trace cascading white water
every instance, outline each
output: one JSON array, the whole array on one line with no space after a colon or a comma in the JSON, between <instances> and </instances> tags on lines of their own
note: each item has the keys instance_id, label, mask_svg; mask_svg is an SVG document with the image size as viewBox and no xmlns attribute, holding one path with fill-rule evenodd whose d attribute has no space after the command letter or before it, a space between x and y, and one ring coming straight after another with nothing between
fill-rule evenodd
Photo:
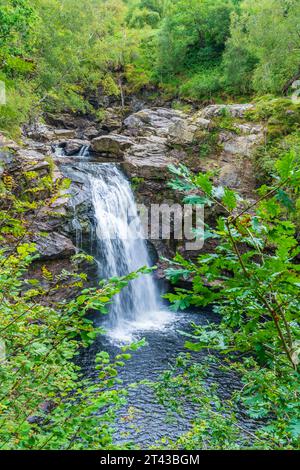
<instances>
[{"instance_id":1,"label":"cascading white water","mask_svg":"<svg viewBox=\"0 0 300 470\"><path fill-rule=\"evenodd\" d=\"M95 214L97 250L96 256L99 263L99 277L104 278L126 275L144 266L149 266L150 262L145 241L143 237L142 228L130 184L115 164L95 165L93 173L89 173L89 177ZM129 286L124 289L114 299L106 326L109 336L121 341L129 341L133 339L135 331L161 327L165 323L170 320L171 314L163 309L157 287L151 275L142 275L130 282Z\"/></svg>"},{"instance_id":2,"label":"cascading white water","mask_svg":"<svg viewBox=\"0 0 300 470\"><path fill-rule=\"evenodd\" d=\"M151 265L148 254L146 243L143 236L142 228L134 198L129 182L116 165L111 163L95 163L89 160L89 146L83 146L78 155L72 156L76 162L75 166L64 165L64 174L72 180L74 173L84 174L84 179L88 179L91 192L95 218L95 222L91 230L91 251L95 258L98 268L98 276L102 279L118 276L123 276L135 271L142 267ZM140 330L159 329L174 319L173 315L163 307L158 289L152 277L149 273L148 275L141 275L114 297L105 326L108 334L112 339L122 342L132 341L135 337L135 332ZM76 236L76 247L81 250L83 244L81 223L76 211L76 202L73 206L74 214L72 226ZM65 156L64 150L58 147L54 150L58 158Z\"/></svg>"},{"instance_id":3,"label":"cascading white water","mask_svg":"<svg viewBox=\"0 0 300 470\"><path fill-rule=\"evenodd\" d=\"M79 154L80 158L81 156L84 157L89 156L89 146L85 145L84 144L80 150Z\"/></svg>"}]
</instances>

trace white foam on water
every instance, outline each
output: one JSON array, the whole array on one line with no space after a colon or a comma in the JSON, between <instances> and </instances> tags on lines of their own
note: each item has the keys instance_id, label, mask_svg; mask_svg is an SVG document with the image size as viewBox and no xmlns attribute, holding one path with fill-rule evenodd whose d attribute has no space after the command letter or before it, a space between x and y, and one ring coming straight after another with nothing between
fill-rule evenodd
<instances>
[{"instance_id":1,"label":"white foam on water","mask_svg":"<svg viewBox=\"0 0 300 470\"><path fill-rule=\"evenodd\" d=\"M172 312L165 310L161 310L157 312L149 312L149 316L148 319L142 318L139 322L139 320L131 322L125 321L121 322L113 328L109 330L109 323L106 327L106 335L114 344L122 346L140 340L147 332L154 331L160 331L167 330L176 321L176 317Z\"/></svg>"}]
</instances>

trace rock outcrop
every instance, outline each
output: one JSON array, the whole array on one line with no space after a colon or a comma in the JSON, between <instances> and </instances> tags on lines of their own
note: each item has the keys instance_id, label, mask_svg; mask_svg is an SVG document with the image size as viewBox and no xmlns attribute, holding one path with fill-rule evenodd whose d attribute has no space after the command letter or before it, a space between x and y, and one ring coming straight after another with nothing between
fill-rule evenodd
<instances>
[{"instance_id":1,"label":"rock outcrop","mask_svg":"<svg viewBox=\"0 0 300 470\"><path fill-rule=\"evenodd\" d=\"M102 120L101 121L101 126L102 130L109 132L111 132L120 131L122 127L123 123L124 116L124 112L122 108L116 107L112 108L110 107L105 109L104 116Z\"/></svg>"},{"instance_id":2,"label":"rock outcrop","mask_svg":"<svg viewBox=\"0 0 300 470\"><path fill-rule=\"evenodd\" d=\"M47 186L36 191L36 189L43 178L47 177L51 178L54 182L64 178L58 168L46 158L44 154L39 152L33 148L24 148L5 138L0 134L0 174L5 172L11 178L13 190L17 197L21 197L25 193L28 199L33 201L42 199L45 200L45 206L30 210L27 215L28 223L28 230L27 241L35 243L40 260L51 260L56 259L69 258L74 254L76 250L72 240L63 234L63 229L64 219L68 214L68 208L69 200L64 193L64 191L61 191L60 197L56 197L53 201L49 197Z\"/></svg>"},{"instance_id":3,"label":"rock outcrop","mask_svg":"<svg viewBox=\"0 0 300 470\"><path fill-rule=\"evenodd\" d=\"M240 190L245 194L250 194L255 187L255 177L251 157L257 145L262 142L264 135L263 126L247 122L246 115L254 107L250 104L240 105L216 105L210 106L190 116L182 112L163 108L145 109L131 115L124 121L123 135L110 134L104 138L94 139L105 144L105 151L123 159L123 167L130 177L136 177L151 181L165 181L170 175L168 168L170 164L183 163L195 171L220 170L215 182ZM217 120L223 116L232 118L230 129L223 127ZM118 141L122 142L125 135L131 138L126 149L127 141L123 148L118 147ZM210 148L206 149L207 143L213 137L216 143ZM207 150L204 158L200 156L203 149Z\"/></svg>"},{"instance_id":4,"label":"rock outcrop","mask_svg":"<svg viewBox=\"0 0 300 470\"><path fill-rule=\"evenodd\" d=\"M64 143L61 144L61 146L64 150L65 154L68 156L78 155L83 148L87 148L91 145L90 144L89 140L75 139L71 139L73 140L68 140Z\"/></svg>"},{"instance_id":5,"label":"rock outcrop","mask_svg":"<svg viewBox=\"0 0 300 470\"><path fill-rule=\"evenodd\" d=\"M212 171L215 175L215 184L237 190L243 197L252 202L255 197L256 179L253 158L256 147L264 141L264 126L247 120L248 112L253 109L253 104L244 105L222 105L210 106L191 115L181 112L164 108L144 109L131 115L125 120L122 135L129 136L132 140L132 144L122 153L123 167L128 176L138 182L136 194L138 201L148 205L158 203L177 203L181 201L181 196L169 189L167 183L172 178L169 169L170 164L176 165L182 163L195 172L204 171ZM169 256L175 249L180 249L180 242L172 241L150 240L160 254ZM212 224L217 215L208 211L205 216Z\"/></svg>"},{"instance_id":6,"label":"rock outcrop","mask_svg":"<svg viewBox=\"0 0 300 470\"><path fill-rule=\"evenodd\" d=\"M68 238L56 232L51 232L44 235L37 235L32 237L32 241L35 243L37 251L40 257L39 260L51 260L56 259L69 258L76 253L76 249L72 241Z\"/></svg>"},{"instance_id":7,"label":"rock outcrop","mask_svg":"<svg viewBox=\"0 0 300 470\"><path fill-rule=\"evenodd\" d=\"M123 157L124 161L123 167L128 174L132 177L136 177L154 180L165 180L168 174L168 168L171 163L175 164L178 163L178 159L172 153L168 147L166 138L153 135L152 136L139 138L130 149Z\"/></svg>"},{"instance_id":8,"label":"rock outcrop","mask_svg":"<svg viewBox=\"0 0 300 470\"><path fill-rule=\"evenodd\" d=\"M91 150L96 154L112 156L116 158L120 158L124 155L125 151L133 145L133 141L128 137L123 135L114 134L110 134L106 136L101 136L96 138L92 140L91 146Z\"/></svg>"},{"instance_id":9,"label":"rock outcrop","mask_svg":"<svg viewBox=\"0 0 300 470\"><path fill-rule=\"evenodd\" d=\"M155 135L168 138L170 126L175 123L182 120L187 117L183 112L178 111L166 108L155 108L153 109L144 109L127 117L124 121L124 127L129 135L137 136Z\"/></svg>"},{"instance_id":10,"label":"rock outcrop","mask_svg":"<svg viewBox=\"0 0 300 470\"><path fill-rule=\"evenodd\" d=\"M6 156L13 152L14 158L10 165L17 167L16 162L22 161L22 171L34 169L42 176L50 172L50 162L45 156L53 153L53 148L58 146L64 149L65 157L55 157L55 162L60 168L53 168L56 178L62 177L60 171L72 181L68 192L71 198L63 194L53 204L52 210L61 215L60 219L53 217L47 220L41 211L41 223L46 225L45 232L49 233L49 239L37 238L37 245L42 257L51 260L56 257L69 257L74 251L71 240L78 237L78 230L82 239L89 239L91 235L93 214L92 197L89 179L82 166L73 156L79 154L82 148L90 146L91 155L87 162L111 161L120 163L127 175L134 180L137 200L146 204L169 202L179 202L181 197L168 187L167 183L171 178L168 165L183 163L193 171L212 171L215 175L215 184L236 189L242 195L250 200L254 198L256 179L253 162L254 149L264 141L264 127L258 123L254 123L247 117L253 108L253 104L236 104L232 105L212 105L189 115L181 111L165 108L149 108L141 109L122 120L124 110L112 108L108 108L101 124L84 118L70 117L65 115L48 118L48 123L39 125L33 129L27 130L23 148L12 141L5 140L5 146L9 151ZM164 242L160 240L152 242L160 254L167 255L179 246L170 241ZM49 123L56 124L55 129Z\"/></svg>"},{"instance_id":11,"label":"rock outcrop","mask_svg":"<svg viewBox=\"0 0 300 470\"><path fill-rule=\"evenodd\" d=\"M142 110L128 117L124 122L124 133L131 136L133 140L133 144L125 153L123 157L124 162L123 166L125 170L130 176L154 180L165 180L169 173L168 168L170 164L175 164L179 162L182 156L182 152L176 150L170 144L170 130L175 126L183 123L187 116L183 113L178 111L162 108Z\"/></svg>"},{"instance_id":12,"label":"rock outcrop","mask_svg":"<svg viewBox=\"0 0 300 470\"><path fill-rule=\"evenodd\" d=\"M26 136L35 141L40 142L52 142L56 141L57 142L70 139L76 138L76 131L72 129L59 129L53 128L44 124L38 123L31 128L26 131Z\"/></svg>"}]
</instances>

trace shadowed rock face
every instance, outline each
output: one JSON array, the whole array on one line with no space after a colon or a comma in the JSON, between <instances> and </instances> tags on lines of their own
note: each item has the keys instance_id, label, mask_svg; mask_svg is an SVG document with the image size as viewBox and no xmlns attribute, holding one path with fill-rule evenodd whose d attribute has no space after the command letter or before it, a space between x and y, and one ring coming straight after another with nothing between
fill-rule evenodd
<instances>
[{"instance_id":1,"label":"shadowed rock face","mask_svg":"<svg viewBox=\"0 0 300 470\"><path fill-rule=\"evenodd\" d=\"M36 196L34 192L29 196L34 200L37 198L45 198L45 206L31 211L28 215L29 234L27 240L36 244L37 251L40 256L40 260L45 260L66 258L70 258L76 251L74 244L70 239L61 233L68 213L68 199L64 191L61 191L61 195L54 202L48 201L49 195L46 188L42 192L38 192ZM63 177L58 168L47 159L43 153L37 151L35 145L31 148L22 148L13 142L6 139L0 134L0 173L4 172L13 178L14 184L13 190L17 197L21 196L23 192L35 187L41 178L51 176L55 182ZM29 172L36 173L36 176L27 180L25 175ZM39 234L43 231L43 235Z\"/></svg>"},{"instance_id":2,"label":"shadowed rock face","mask_svg":"<svg viewBox=\"0 0 300 470\"><path fill-rule=\"evenodd\" d=\"M33 237L32 241L36 244L37 251L40 256L39 260L49 260L54 259L69 258L76 253L76 249L72 241L66 237L56 232L50 232L45 236L37 235Z\"/></svg>"}]
</instances>

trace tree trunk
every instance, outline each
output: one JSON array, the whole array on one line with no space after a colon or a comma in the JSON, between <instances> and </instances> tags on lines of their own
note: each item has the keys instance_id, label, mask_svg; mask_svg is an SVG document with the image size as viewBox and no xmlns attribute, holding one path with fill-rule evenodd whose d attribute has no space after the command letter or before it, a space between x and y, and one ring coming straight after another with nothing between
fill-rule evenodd
<instances>
[{"instance_id":1,"label":"tree trunk","mask_svg":"<svg viewBox=\"0 0 300 470\"><path fill-rule=\"evenodd\" d=\"M300 68L297 73L288 81L287 81L285 85L283 86L282 91L284 95L287 95L288 91L295 81L300 79Z\"/></svg>"}]
</instances>

